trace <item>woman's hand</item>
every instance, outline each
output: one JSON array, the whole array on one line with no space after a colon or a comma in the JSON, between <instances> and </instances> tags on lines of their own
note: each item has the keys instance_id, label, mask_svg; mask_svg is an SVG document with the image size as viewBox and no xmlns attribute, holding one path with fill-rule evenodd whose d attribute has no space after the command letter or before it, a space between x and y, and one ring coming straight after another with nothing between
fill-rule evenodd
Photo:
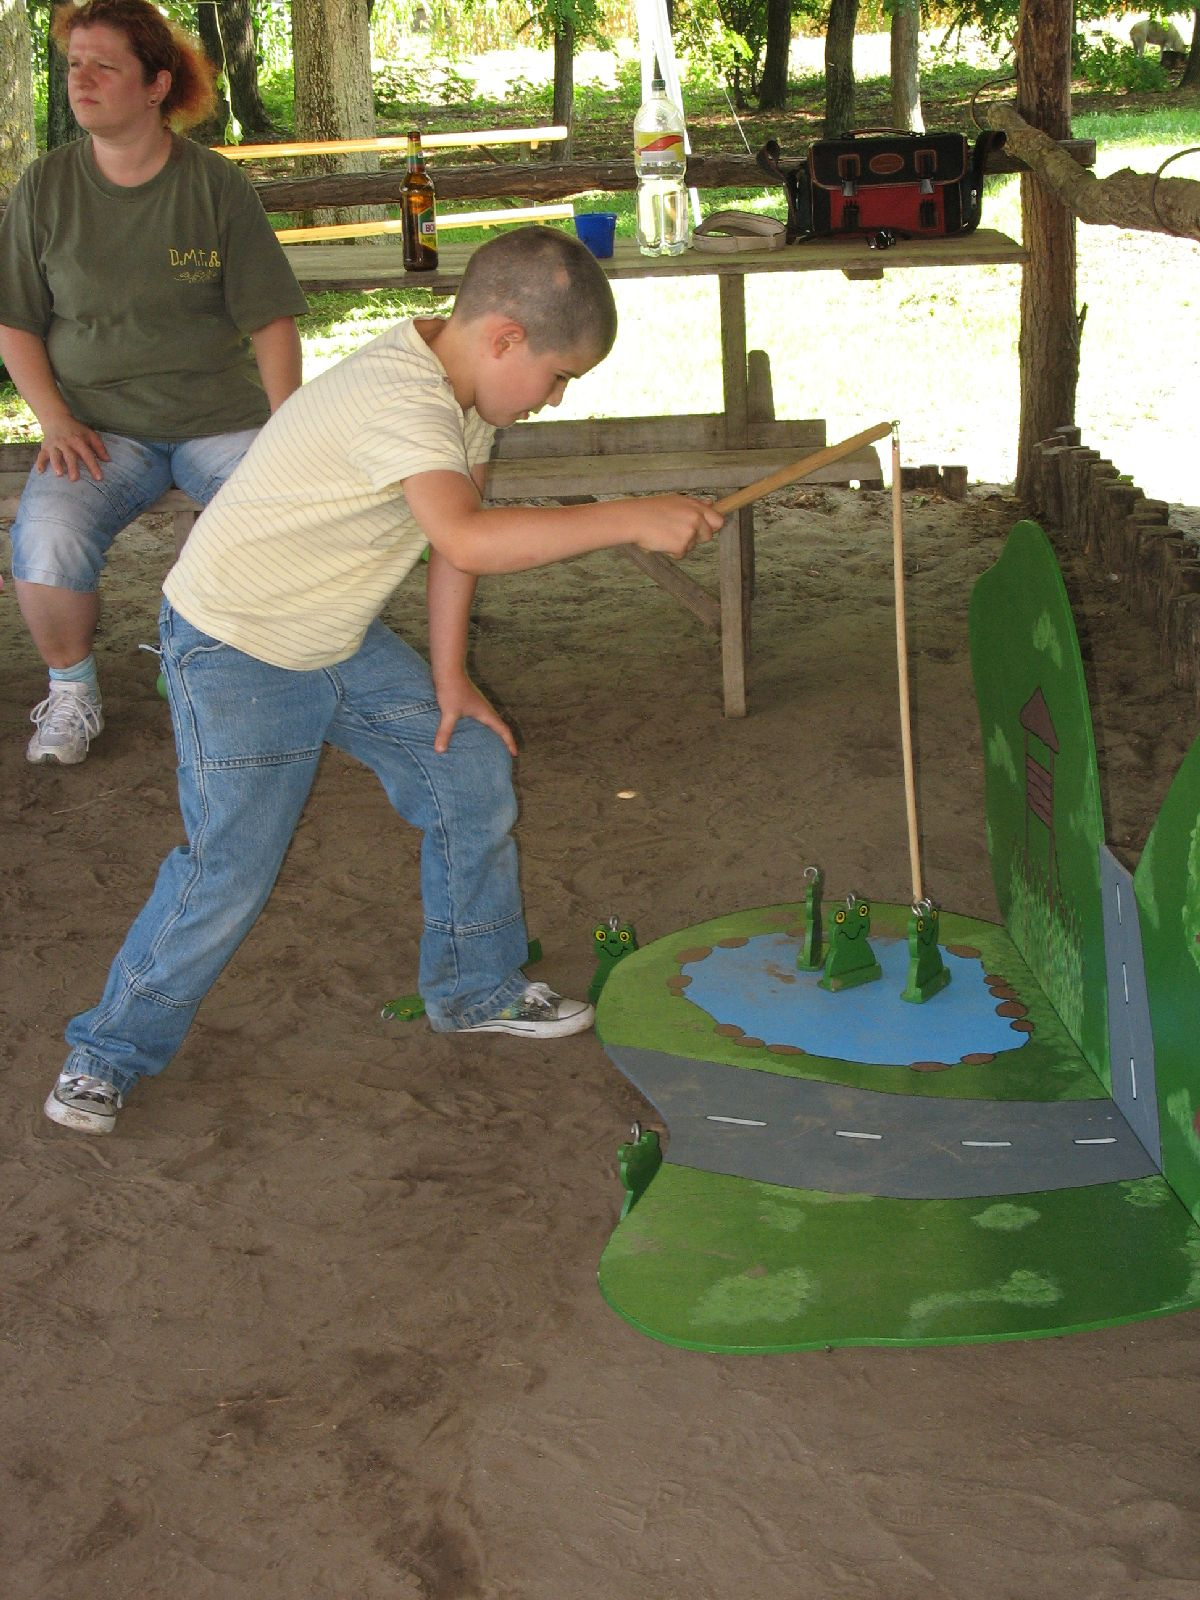
<instances>
[{"instance_id":1,"label":"woman's hand","mask_svg":"<svg viewBox=\"0 0 1200 1600\"><path fill-rule=\"evenodd\" d=\"M66 476L73 482L79 480L81 467L96 481L102 481L101 463L111 459L100 435L66 412L60 417L42 418L43 440L35 462L37 472L44 473L48 466L59 477Z\"/></svg>"}]
</instances>

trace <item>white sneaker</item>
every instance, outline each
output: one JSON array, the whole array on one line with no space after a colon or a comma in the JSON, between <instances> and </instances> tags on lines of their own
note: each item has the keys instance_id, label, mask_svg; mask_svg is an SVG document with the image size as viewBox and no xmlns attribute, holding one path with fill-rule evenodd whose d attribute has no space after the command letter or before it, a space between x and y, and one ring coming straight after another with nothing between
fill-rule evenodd
<instances>
[{"instance_id":1,"label":"white sneaker","mask_svg":"<svg viewBox=\"0 0 1200 1600\"><path fill-rule=\"evenodd\" d=\"M53 1122L78 1131L95 1134L107 1134L113 1131L117 1115L123 1104L123 1097L113 1084L91 1076L64 1071L57 1080L44 1105L45 1114Z\"/></svg>"},{"instance_id":2,"label":"white sneaker","mask_svg":"<svg viewBox=\"0 0 1200 1600\"><path fill-rule=\"evenodd\" d=\"M49 696L29 714L37 730L27 745L26 758L31 763L79 764L87 757L91 739L99 734L104 725L101 700L89 692L87 685L80 683L51 681Z\"/></svg>"},{"instance_id":3,"label":"white sneaker","mask_svg":"<svg viewBox=\"0 0 1200 1600\"><path fill-rule=\"evenodd\" d=\"M570 1035L587 1029L594 1021L594 1009L590 1004L563 998L543 983L529 983L520 998L497 1015L482 1022L456 1030L464 1032L497 1032L526 1037L547 1038Z\"/></svg>"}]
</instances>

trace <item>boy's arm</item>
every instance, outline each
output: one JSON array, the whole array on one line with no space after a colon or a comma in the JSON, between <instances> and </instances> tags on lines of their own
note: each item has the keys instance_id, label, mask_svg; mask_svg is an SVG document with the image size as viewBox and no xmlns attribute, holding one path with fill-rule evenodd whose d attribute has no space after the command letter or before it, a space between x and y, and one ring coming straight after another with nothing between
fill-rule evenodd
<instances>
[{"instance_id":1,"label":"boy's arm","mask_svg":"<svg viewBox=\"0 0 1200 1600\"><path fill-rule=\"evenodd\" d=\"M431 667L441 715L434 742L435 751L442 753L448 748L454 727L459 718L466 715L494 730L514 757L518 751L512 731L471 681L466 668L469 615L477 578L454 567L432 547L429 552L427 595Z\"/></svg>"},{"instance_id":2,"label":"boy's arm","mask_svg":"<svg viewBox=\"0 0 1200 1600\"><path fill-rule=\"evenodd\" d=\"M431 547L462 573L478 575L520 571L605 548L629 544L681 559L697 544L710 541L724 520L709 502L682 495L663 495L565 507L484 506L476 482L454 471L432 471L407 477L402 486L411 511Z\"/></svg>"}]
</instances>

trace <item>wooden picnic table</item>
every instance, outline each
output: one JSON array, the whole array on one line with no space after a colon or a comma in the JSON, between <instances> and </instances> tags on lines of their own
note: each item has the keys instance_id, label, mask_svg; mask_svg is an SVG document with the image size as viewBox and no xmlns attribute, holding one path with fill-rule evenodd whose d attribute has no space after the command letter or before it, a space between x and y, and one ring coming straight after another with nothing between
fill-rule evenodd
<instances>
[{"instance_id":1,"label":"wooden picnic table","mask_svg":"<svg viewBox=\"0 0 1200 1600\"><path fill-rule=\"evenodd\" d=\"M745 443L748 412L745 281L750 275L838 270L851 280L880 278L884 271L1023 263L1027 253L1016 241L998 231L982 228L969 235L934 240L900 241L886 251L872 250L865 240L813 240L776 250L752 250L721 254L691 249L676 257L644 257L633 240L617 239L613 257L601 263L612 280L716 276L719 288L724 414L730 448ZM439 269L429 273L406 273L397 245L295 245L284 250L302 288L316 292L323 290L415 289L441 296L453 295L476 245L450 241L439 245Z\"/></svg>"},{"instance_id":2,"label":"wooden picnic table","mask_svg":"<svg viewBox=\"0 0 1200 1600\"><path fill-rule=\"evenodd\" d=\"M850 280L879 278L884 271L1023 263L1026 253L1017 242L996 230L980 229L964 237L898 242L885 251L872 250L865 240L815 240L779 249L712 253L693 248L676 257L643 257L633 240L617 240L613 257L601 263L612 281L715 277L718 282L723 414L520 423L502 435L487 486L490 499L586 498L634 490L737 490L827 442L820 419L788 420L775 418L768 355L747 350L745 284L752 275L840 270ZM674 562L627 548L630 558L720 636L725 715L736 717L746 714L746 677L754 580L753 506L745 506L729 519L719 538L719 593L715 596ZM412 288L438 298L454 295L475 245L442 240L436 272L405 273L400 250L395 244L303 244L284 248L296 276L306 291ZM815 482L882 484L875 450L870 449L814 475Z\"/></svg>"}]
</instances>

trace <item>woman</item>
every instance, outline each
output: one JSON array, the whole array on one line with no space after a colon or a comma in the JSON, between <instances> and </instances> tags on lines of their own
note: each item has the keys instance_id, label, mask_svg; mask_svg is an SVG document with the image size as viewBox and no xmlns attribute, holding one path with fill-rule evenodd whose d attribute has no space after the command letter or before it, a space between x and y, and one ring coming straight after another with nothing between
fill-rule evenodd
<instances>
[{"instance_id":1,"label":"woman","mask_svg":"<svg viewBox=\"0 0 1200 1600\"><path fill-rule=\"evenodd\" d=\"M68 99L86 137L42 156L23 174L0 224L0 358L42 426L43 442L12 528L12 570L20 609L50 675L49 694L30 715L37 728L26 750L31 762L74 764L83 760L104 719L92 648L99 613L98 582L111 541L173 483L206 504L246 451L256 430L301 382L300 345L295 320L306 304L250 184L230 162L173 131L202 121L213 104L212 70L196 44L171 26L147 0L94 0L59 11L53 31L68 60Z\"/></svg>"}]
</instances>

